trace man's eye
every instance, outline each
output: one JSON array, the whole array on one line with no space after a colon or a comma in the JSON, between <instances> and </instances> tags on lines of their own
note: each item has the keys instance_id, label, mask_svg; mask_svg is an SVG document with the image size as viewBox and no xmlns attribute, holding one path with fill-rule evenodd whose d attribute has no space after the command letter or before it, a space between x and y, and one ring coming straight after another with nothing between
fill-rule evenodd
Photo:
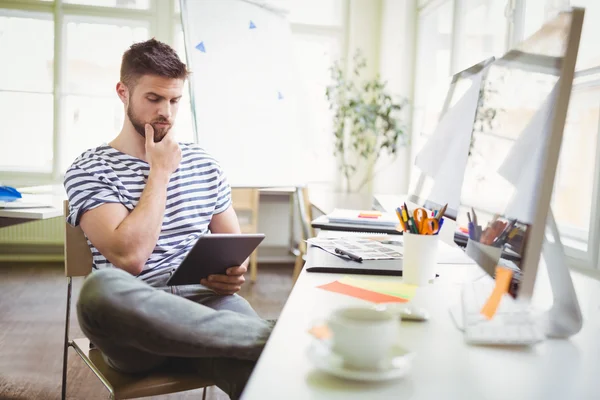
<instances>
[{"instance_id":1,"label":"man's eye","mask_svg":"<svg viewBox=\"0 0 600 400\"><path fill-rule=\"evenodd\" d=\"M158 99L156 98L149 98L147 99L151 102L158 102Z\"/></svg>"},{"instance_id":2,"label":"man's eye","mask_svg":"<svg viewBox=\"0 0 600 400\"><path fill-rule=\"evenodd\" d=\"M178 98L176 99L172 99L171 102L172 103L176 104L177 103L181 100Z\"/></svg>"}]
</instances>

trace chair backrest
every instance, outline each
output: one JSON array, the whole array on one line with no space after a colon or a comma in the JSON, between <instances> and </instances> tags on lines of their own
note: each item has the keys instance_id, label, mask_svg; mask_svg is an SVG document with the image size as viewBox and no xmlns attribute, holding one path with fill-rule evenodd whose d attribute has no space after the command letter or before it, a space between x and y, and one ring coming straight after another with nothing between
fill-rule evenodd
<instances>
[{"instance_id":1,"label":"chair backrest","mask_svg":"<svg viewBox=\"0 0 600 400\"><path fill-rule=\"evenodd\" d=\"M65 199L63 206L64 206L65 226L64 250L65 264L65 274L67 277L86 276L92 271L93 260L92 255L83 231L79 226L75 227L72 226L65 220L69 213L69 203Z\"/></svg>"},{"instance_id":2,"label":"chair backrest","mask_svg":"<svg viewBox=\"0 0 600 400\"><path fill-rule=\"evenodd\" d=\"M301 222L302 226L302 235L304 240L311 238L315 236L314 228L312 226L312 222L313 218L312 213L312 205L309 198L309 192L307 186L300 188L299 186L297 189L297 194L298 208Z\"/></svg>"},{"instance_id":3,"label":"chair backrest","mask_svg":"<svg viewBox=\"0 0 600 400\"><path fill-rule=\"evenodd\" d=\"M231 190L233 207L239 219L241 229L243 233L254 233L258 232L259 191L259 189L253 188L232 188Z\"/></svg>"}]
</instances>

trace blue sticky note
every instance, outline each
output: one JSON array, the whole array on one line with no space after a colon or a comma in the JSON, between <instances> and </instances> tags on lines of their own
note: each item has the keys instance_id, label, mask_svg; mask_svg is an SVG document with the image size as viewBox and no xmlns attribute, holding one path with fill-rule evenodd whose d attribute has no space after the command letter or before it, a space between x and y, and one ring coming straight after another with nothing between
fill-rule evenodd
<instances>
[{"instance_id":1,"label":"blue sticky note","mask_svg":"<svg viewBox=\"0 0 600 400\"><path fill-rule=\"evenodd\" d=\"M278 92L278 98L279 100L283 99L283 94L280 92Z\"/></svg>"},{"instance_id":2,"label":"blue sticky note","mask_svg":"<svg viewBox=\"0 0 600 400\"><path fill-rule=\"evenodd\" d=\"M256 27L256 25L252 22L254 21L250 21L249 25L249 29L255 29Z\"/></svg>"},{"instance_id":3,"label":"blue sticky note","mask_svg":"<svg viewBox=\"0 0 600 400\"><path fill-rule=\"evenodd\" d=\"M196 50L197 49L202 52L205 53L206 53L206 50L203 42L201 42L196 46Z\"/></svg>"}]
</instances>

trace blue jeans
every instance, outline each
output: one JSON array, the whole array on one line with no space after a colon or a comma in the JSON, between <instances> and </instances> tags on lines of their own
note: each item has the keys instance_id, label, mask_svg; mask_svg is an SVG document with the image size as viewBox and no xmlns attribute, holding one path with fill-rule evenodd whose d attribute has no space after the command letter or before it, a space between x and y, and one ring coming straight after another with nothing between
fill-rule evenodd
<instances>
[{"instance_id":1,"label":"blue jeans","mask_svg":"<svg viewBox=\"0 0 600 400\"><path fill-rule=\"evenodd\" d=\"M234 400L239 397L272 329L272 324L260 318L245 299L237 295L220 296L202 285L171 287L164 286L170 273L159 276L146 283L118 268L109 268L94 272L86 278L81 289L77 307L79 323L83 332L101 352L109 365L122 372L132 373L149 371L168 362L188 362L197 369L200 376L211 379Z\"/></svg>"}]
</instances>

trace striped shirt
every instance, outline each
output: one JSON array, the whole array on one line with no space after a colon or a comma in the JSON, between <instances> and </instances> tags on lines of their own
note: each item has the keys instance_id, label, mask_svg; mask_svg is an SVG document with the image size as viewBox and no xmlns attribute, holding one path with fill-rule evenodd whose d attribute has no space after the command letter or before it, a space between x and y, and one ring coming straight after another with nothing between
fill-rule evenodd
<instances>
[{"instance_id":1,"label":"striped shirt","mask_svg":"<svg viewBox=\"0 0 600 400\"><path fill-rule=\"evenodd\" d=\"M231 206L231 190L222 169L216 161L197 145L181 143L182 158L179 167L171 176L167 190L166 208L158 241L143 270L138 277L145 280L179 265L201 235L208 233L208 227L213 215L223 212ZM74 226L79 225L81 217L85 212L107 203L121 203L131 212L138 203L149 174L149 165L145 161L124 153L105 144L85 152L76 159L66 173L64 183L69 200L70 206L67 222ZM88 244L92 252L94 268L114 267L110 261L100 253L88 239Z\"/></svg>"}]
</instances>

